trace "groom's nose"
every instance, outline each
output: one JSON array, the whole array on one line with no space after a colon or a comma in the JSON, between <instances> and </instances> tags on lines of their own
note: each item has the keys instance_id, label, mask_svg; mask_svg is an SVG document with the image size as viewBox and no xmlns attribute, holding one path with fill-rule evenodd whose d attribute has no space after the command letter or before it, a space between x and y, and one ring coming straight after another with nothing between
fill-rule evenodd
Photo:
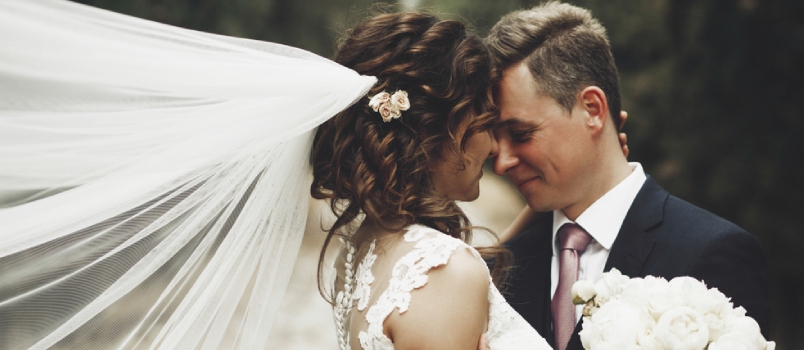
<instances>
[{"instance_id":1,"label":"groom's nose","mask_svg":"<svg viewBox=\"0 0 804 350\"><path fill-rule=\"evenodd\" d=\"M505 175L508 170L517 164L518 160L512 153L512 150L509 144L506 140L501 139L497 141L498 152L493 164L493 169L494 173L500 176Z\"/></svg>"}]
</instances>

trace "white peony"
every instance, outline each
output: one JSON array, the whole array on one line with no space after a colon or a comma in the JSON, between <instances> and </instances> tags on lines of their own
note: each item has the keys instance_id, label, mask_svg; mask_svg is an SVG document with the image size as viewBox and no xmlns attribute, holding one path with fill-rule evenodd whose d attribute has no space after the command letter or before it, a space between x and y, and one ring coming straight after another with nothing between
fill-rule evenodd
<instances>
[{"instance_id":1,"label":"white peony","mask_svg":"<svg viewBox=\"0 0 804 350\"><path fill-rule=\"evenodd\" d=\"M647 318L647 326L640 331L637 336L637 341L640 349L647 350L663 350L661 345L655 335L655 331L656 325L655 321L651 318Z\"/></svg>"},{"instance_id":2,"label":"white peony","mask_svg":"<svg viewBox=\"0 0 804 350\"><path fill-rule=\"evenodd\" d=\"M640 307L646 306L652 292L646 284L644 279L640 278L633 278L624 283L621 289L622 289L619 299L626 300L630 303Z\"/></svg>"},{"instance_id":3,"label":"white peony","mask_svg":"<svg viewBox=\"0 0 804 350\"><path fill-rule=\"evenodd\" d=\"M733 309L733 305L727 297L716 288L712 288L704 291L691 300L689 305L702 313L714 312L719 311L726 306L731 310Z\"/></svg>"},{"instance_id":4,"label":"white peony","mask_svg":"<svg viewBox=\"0 0 804 350\"><path fill-rule=\"evenodd\" d=\"M686 350L697 350L704 349L709 341L709 331L702 315L690 307L683 306L664 312L659 320L655 329L655 334L656 338L663 347L667 349Z\"/></svg>"},{"instance_id":5,"label":"white peony","mask_svg":"<svg viewBox=\"0 0 804 350\"><path fill-rule=\"evenodd\" d=\"M704 294L695 299L690 306L702 314L710 332L710 341L717 339L728 331L732 321L741 316L733 309L733 305L727 297L714 288L709 290Z\"/></svg>"},{"instance_id":6,"label":"white peony","mask_svg":"<svg viewBox=\"0 0 804 350\"><path fill-rule=\"evenodd\" d=\"M644 307L654 320L658 321L662 314L669 310L676 308L682 305L682 299L674 293L668 293L670 288L668 280L651 276L647 276L645 279L635 278L626 283L623 289L623 294L621 298Z\"/></svg>"},{"instance_id":7,"label":"white peony","mask_svg":"<svg viewBox=\"0 0 804 350\"><path fill-rule=\"evenodd\" d=\"M734 317L737 318L741 317L746 316L746 310L742 307L741 306L733 309Z\"/></svg>"},{"instance_id":8,"label":"white peony","mask_svg":"<svg viewBox=\"0 0 804 350\"><path fill-rule=\"evenodd\" d=\"M705 294L708 289L704 283L688 276L680 276L672 279L669 284L671 292L681 297L683 305L693 305L696 299Z\"/></svg>"},{"instance_id":9,"label":"white peony","mask_svg":"<svg viewBox=\"0 0 804 350\"><path fill-rule=\"evenodd\" d=\"M584 318L583 329L580 333L581 342L586 349L604 350L609 349L639 349L638 340L638 335L643 333L644 328L648 327L652 321L643 312L629 304L618 300L613 300L600 308L593 316Z\"/></svg>"},{"instance_id":10,"label":"white peony","mask_svg":"<svg viewBox=\"0 0 804 350\"><path fill-rule=\"evenodd\" d=\"M764 338L760 335L736 332L731 332L722 336L709 344L708 350L730 350L734 349L739 350L743 349L748 350L775 350L775 342L765 342Z\"/></svg>"},{"instance_id":11,"label":"white peony","mask_svg":"<svg viewBox=\"0 0 804 350\"><path fill-rule=\"evenodd\" d=\"M631 279L627 276L624 276L620 271L613 267L608 273L604 273L600 280L595 283L595 293L596 295L595 300L598 305L601 305L608 302L612 296L619 295L623 290L623 286Z\"/></svg>"},{"instance_id":12,"label":"white peony","mask_svg":"<svg viewBox=\"0 0 804 350\"><path fill-rule=\"evenodd\" d=\"M730 336L725 336L720 338L716 341L709 344L707 350L757 350L749 347L739 339L735 339Z\"/></svg>"},{"instance_id":13,"label":"white peony","mask_svg":"<svg viewBox=\"0 0 804 350\"><path fill-rule=\"evenodd\" d=\"M760 328L756 321L750 317L745 316L734 319L730 323L728 332L717 339L717 342L726 341L731 343L738 342L745 345L749 349L765 349L767 343L761 334Z\"/></svg>"},{"instance_id":14,"label":"white peony","mask_svg":"<svg viewBox=\"0 0 804 350\"><path fill-rule=\"evenodd\" d=\"M571 291L572 298L574 304L584 304L596 296L595 290L595 284L590 281L585 280L581 280L573 284Z\"/></svg>"}]
</instances>

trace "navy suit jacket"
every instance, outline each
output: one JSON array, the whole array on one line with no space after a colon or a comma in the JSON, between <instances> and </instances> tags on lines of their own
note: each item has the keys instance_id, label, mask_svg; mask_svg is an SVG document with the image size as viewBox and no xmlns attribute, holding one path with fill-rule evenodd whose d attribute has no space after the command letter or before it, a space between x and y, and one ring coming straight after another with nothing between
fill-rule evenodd
<instances>
[{"instance_id":1,"label":"navy suit jacket","mask_svg":"<svg viewBox=\"0 0 804 350\"><path fill-rule=\"evenodd\" d=\"M629 210L610 252L604 271L614 268L631 277L644 277L649 275L671 279L678 276L690 276L705 282L709 288L718 288L737 306L742 306L759 324L766 339L769 333L768 321L770 308L766 260L758 240L752 235L730 222L671 195L648 177ZM505 291L506 299L551 345L555 345L550 307L551 297L552 215L546 215L532 227L513 238L505 245L514 255L514 262ZM578 333L583 325L580 321L566 349L583 350Z\"/></svg>"}]
</instances>

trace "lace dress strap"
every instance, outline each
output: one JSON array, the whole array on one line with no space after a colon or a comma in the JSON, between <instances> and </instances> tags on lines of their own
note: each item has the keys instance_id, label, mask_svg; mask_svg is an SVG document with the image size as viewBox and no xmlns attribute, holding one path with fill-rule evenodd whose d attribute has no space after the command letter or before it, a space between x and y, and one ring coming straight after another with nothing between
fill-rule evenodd
<instances>
[{"instance_id":1,"label":"lace dress strap","mask_svg":"<svg viewBox=\"0 0 804 350\"><path fill-rule=\"evenodd\" d=\"M446 264L454 251L459 247L468 246L463 242L426 226L418 225L412 225L404 235L405 242L416 243L413 249L397 261L393 268L388 287L379 297L376 303L370 307L366 315L368 326L367 331L361 331L358 336L361 346L364 350L375 349L380 350L393 349L393 343L383 334L383 322L396 307L400 314L407 311L411 299L410 292L425 285L428 280L427 272L433 268Z\"/></svg>"}]
</instances>

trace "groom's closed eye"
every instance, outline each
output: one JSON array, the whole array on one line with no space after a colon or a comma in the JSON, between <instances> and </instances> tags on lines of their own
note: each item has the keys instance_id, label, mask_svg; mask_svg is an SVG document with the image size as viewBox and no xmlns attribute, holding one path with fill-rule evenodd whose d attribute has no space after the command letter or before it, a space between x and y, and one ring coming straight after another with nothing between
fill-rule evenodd
<instances>
[{"instance_id":1,"label":"groom's closed eye","mask_svg":"<svg viewBox=\"0 0 804 350\"><path fill-rule=\"evenodd\" d=\"M495 125L495 135L499 135L497 137L506 136L510 137L511 141L517 143L524 143L531 139L532 135L539 129L539 125L535 124L515 118L500 122Z\"/></svg>"},{"instance_id":2,"label":"groom's closed eye","mask_svg":"<svg viewBox=\"0 0 804 350\"><path fill-rule=\"evenodd\" d=\"M512 141L518 143L523 143L528 141L537 129L538 128L534 126L527 128L513 128L509 129L509 133Z\"/></svg>"}]
</instances>

